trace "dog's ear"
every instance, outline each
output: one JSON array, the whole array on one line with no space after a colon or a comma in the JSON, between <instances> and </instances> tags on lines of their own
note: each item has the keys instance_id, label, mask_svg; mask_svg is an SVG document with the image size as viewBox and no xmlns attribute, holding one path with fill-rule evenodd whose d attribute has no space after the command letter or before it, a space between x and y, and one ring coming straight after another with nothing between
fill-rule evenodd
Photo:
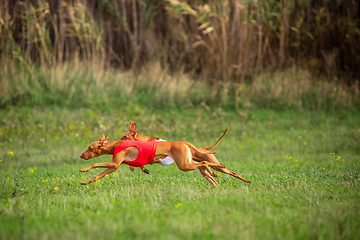
<instances>
[{"instance_id":1,"label":"dog's ear","mask_svg":"<svg viewBox=\"0 0 360 240\"><path fill-rule=\"evenodd\" d=\"M106 139L103 139L100 143L101 148L103 146L108 142L109 138L110 137L106 137Z\"/></svg>"},{"instance_id":2,"label":"dog's ear","mask_svg":"<svg viewBox=\"0 0 360 240\"><path fill-rule=\"evenodd\" d=\"M131 132L132 127L133 123L134 122L130 122L129 128L129 132Z\"/></svg>"},{"instance_id":3,"label":"dog's ear","mask_svg":"<svg viewBox=\"0 0 360 240\"><path fill-rule=\"evenodd\" d=\"M99 141L103 141L105 139L105 135L103 133L101 137L99 140Z\"/></svg>"},{"instance_id":4,"label":"dog's ear","mask_svg":"<svg viewBox=\"0 0 360 240\"><path fill-rule=\"evenodd\" d=\"M136 133L136 123L135 122L131 122L129 130L130 134L131 133L134 135L136 135L137 131Z\"/></svg>"}]
</instances>

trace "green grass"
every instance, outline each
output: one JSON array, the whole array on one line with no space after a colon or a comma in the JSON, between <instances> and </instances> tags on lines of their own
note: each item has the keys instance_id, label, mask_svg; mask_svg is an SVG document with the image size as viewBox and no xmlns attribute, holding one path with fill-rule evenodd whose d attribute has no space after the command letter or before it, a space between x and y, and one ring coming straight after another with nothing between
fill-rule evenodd
<instances>
[{"instance_id":1,"label":"green grass","mask_svg":"<svg viewBox=\"0 0 360 240\"><path fill-rule=\"evenodd\" d=\"M104 112L95 108L26 107L12 107L0 111L0 138L1 142L0 163L0 239L357 239L360 233L360 164L359 160L360 122L359 113L347 111L331 114L323 112L295 111L250 110L246 117L218 109L190 108L181 110L165 111L148 108L139 104L134 111L124 107ZM126 166L122 166L113 174L99 182L84 186L79 185L81 181L90 179L103 170L97 169L81 174L80 169L96 162L110 161L111 156L103 156L86 162L78 157L92 141L97 140L104 132L112 141L126 132L130 121L137 121L139 133L163 138L169 140L186 140L198 146L206 147L212 145L228 126L229 132L216 148L218 161L253 183L249 185L229 176L222 174L216 179L221 186L216 188L206 181L198 171L180 172L175 165L166 167L156 164L147 166L151 174L143 174L139 168L132 172Z\"/></svg>"}]
</instances>

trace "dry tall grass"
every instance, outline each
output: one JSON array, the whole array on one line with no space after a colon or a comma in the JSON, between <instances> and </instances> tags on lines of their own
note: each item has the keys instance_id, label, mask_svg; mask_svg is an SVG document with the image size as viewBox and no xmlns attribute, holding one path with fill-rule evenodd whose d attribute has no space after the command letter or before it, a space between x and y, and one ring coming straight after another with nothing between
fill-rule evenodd
<instances>
[{"instance_id":1,"label":"dry tall grass","mask_svg":"<svg viewBox=\"0 0 360 240\"><path fill-rule=\"evenodd\" d=\"M360 46L357 42L360 38L359 21L360 2L355 0L345 1L328 0L322 1L314 0L278 1L274 0L240 1L227 0L217 1L192 1L114 0L100 1L78 0L69 1L65 0L0 0L0 57L5 60L12 58L16 59L24 65L35 63L54 65L79 57L88 61L95 60L105 65L117 66L123 69L139 69L150 61L159 61L163 68L175 71L185 71L198 78L206 79L210 82L223 81L243 82L247 77L266 71L274 72L294 65L325 75L332 81L346 72L350 85L355 77L359 80L360 54Z\"/></svg>"},{"instance_id":2,"label":"dry tall grass","mask_svg":"<svg viewBox=\"0 0 360 240\"><path fill-rule=\"evenodd\" d=\"M359 109L360 104L359 91L358 83L349 86L340 81L329 82L324 79L315 79L309 71L295 68L272 74L268 73L262 73L254 77L252 81L240 83L228 82L219 82L213 86L209 85L206 81L194 80L190 74L180 73L170 74L157 62L150 64L138 71L132 70L124 71L111 68L105 69L100 62L87 62L76 60L70 63L58 64L51 68L44 66L39 67L34 65L26 69L11 61L3 64L3 69L0 73L0 106L19 105L35 106L40 105L55 105L71 107L93 107L104 110L119 106L123 107L139 105L154 108L174 108L201 107L207 109L218 107L235 110L242 115L246 115L250 108L292 109L303 110L320 110L331 111L345 109Z\"/></svg>"}]
</instances>

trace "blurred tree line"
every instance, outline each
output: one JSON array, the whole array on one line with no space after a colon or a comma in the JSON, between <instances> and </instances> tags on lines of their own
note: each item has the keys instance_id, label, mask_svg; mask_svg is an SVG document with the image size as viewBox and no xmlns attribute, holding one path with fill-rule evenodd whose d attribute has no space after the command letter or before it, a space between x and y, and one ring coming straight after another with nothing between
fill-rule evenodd
<instances>
[{"instance_id":1,"label":"blurred tree line","mask_svg":"<svg viewBox=\"0 0 360 240\"><path fill-rule=\"evenodd\" d=\"M324 75L332 80L345 79L349 83L360 78L360 0L225 0L220 1L204 0L171 0L167 1L149 0L0 0L0 61L16 61L25 66L35 64L55 65L62 62L80 59L86 61L97 61L105 67L111 66L123 69L139 69L151 62L160 62L163 68L173 71L183 71L214 82L243 81L263 71L280 71L285 68L295 66L308 69L315 74Z\"/></svg>"}]
</instances>

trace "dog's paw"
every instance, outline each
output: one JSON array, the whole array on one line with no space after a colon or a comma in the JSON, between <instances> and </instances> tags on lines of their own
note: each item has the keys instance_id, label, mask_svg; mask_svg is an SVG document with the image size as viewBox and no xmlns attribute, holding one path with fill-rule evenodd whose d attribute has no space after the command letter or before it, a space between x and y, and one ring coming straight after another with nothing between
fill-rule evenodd
<instances>
[{"instance_id":1,"label":"dog's paw","mask_svg":"<svg viewBox=\"0 0 360 240\"><path fill-rule=\"evenodd\" d=\"M85 168L84 168L79 171L81 172L86 172L90 170L86 168Z\"/></svg>"},{"instance_id":2,"label":"dog's paw","mask_svg":"<svg viewBox=\"0 0 360 240\"><path fill-rule=\"evenodd\" d=\"M86 183L88 182L82 182L79 184L84 185L88 184Z\"/></svg>"},{"instance_id":3,"label":"dog's paw","mask_svg":"<svg viewBox=\"0 0 360 240\"><path fill-rule=\"evenodd\" d=\"M150 174L149 170L145 169L143 172L147 174Z\"/></svg>"},{"instance_id":4,"label":"dog's paw","mask_svg":"<svg viewBox=\"0 0 360 240\"><path fill-rule=\"evenodd\" d=\"M133 172L134 171L134 167L130 166L129 165L129 169Z\"/></svg>"}]
</instances>

